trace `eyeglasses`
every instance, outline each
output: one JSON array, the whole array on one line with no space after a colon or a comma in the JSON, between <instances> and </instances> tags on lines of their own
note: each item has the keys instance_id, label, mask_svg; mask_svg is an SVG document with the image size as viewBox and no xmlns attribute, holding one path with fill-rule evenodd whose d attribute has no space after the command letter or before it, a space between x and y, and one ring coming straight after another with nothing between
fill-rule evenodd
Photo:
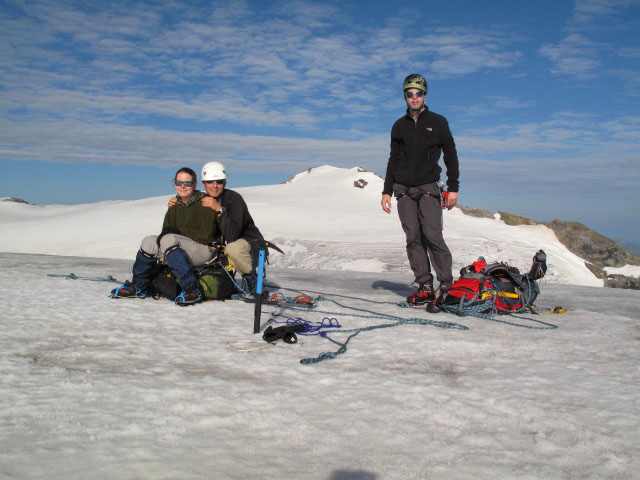
<instances>
[{"instance_id":1,"label":"eyeglasses","mask_svg":"<svg viewBox=\"0 0 640 480\"><path fill-rule=\"evenodd\" d=\"M425 94L426 93L420 90L419 90L417 91L408 91L405 93L405 97L408 98L412 98L416 97L420 98L424 96Z\"/></svg>"},{"instance_id":2,"label":"eyeglasses","mask_svg":"<svg viewBox=\"0 0 640 480\"><path fill-rule=\"evenodd\" d=\"M195 184L194 183L193 181L184 181L174 180L173 182L175 186L181 186L183 185L187 187L191 187Z\"/></svg>"},{"instance_id":3,"label":"eyeglasses","mask_svg":"<svg viewBox=\"0 0 640 480\"><path fill-rule=\"evenodd\" d=\"M222 180L203 180L203 183L206 184L211 184L216 183L219 185L224 185L225 181L224 179Z\"/></svg>"}]
</instances>

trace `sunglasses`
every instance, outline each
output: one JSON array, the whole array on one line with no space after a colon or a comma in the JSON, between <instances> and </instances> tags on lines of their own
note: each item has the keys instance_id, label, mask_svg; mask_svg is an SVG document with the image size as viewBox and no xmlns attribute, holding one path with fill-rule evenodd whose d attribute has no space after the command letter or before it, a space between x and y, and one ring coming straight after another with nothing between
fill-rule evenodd
<instances>
[{"instance_id":1,"label":"sunglasses","mask_svg":"<svg viewBox=\"0 0 640 480\"><path fill-rule=\"evenodd\" d=\"M419 90L417 91L408 91L405 93L405 97L408 98L412 98L416 97L420 98L424 96L425 94L426 93L420 90Z\"/></svg>"},{"instance_id":2,"label":"sunglasses","mask_svg":"<svg viewBox=\"0 0 640 480\"><path fill-rule=\"evenodd\" d=\"M184 181L174 180L173 182L175 186L181 186L183 185L187 187L191 187L195 184L194 183L193 181Z\"/></svg>"},{"instance_id":3,"label":"sunglasses","mask_svg":"<svg viewBox=\"0 0 640 480\"><path fill-rule=\"evenodd\" d=\"M224 185L225 181L226 180L208 180L204 181L203 179L203 183L206 184L211 184L216 183L219 185Z\"/></svg>"}]
</instances>

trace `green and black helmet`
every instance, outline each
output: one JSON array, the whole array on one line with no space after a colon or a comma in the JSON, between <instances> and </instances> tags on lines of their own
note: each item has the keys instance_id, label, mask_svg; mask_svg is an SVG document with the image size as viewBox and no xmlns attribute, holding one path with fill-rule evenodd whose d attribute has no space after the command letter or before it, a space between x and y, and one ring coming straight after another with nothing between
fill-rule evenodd
<instances>
[{"instance_id":1,"label":"green and black helmet","mask_svg":"<svg viewBox=\"0 0 640 480\"><path fill-rule=\"evenodd\" d=\"M403 92L405 92L409 89L413 88L421 90L427 93L428 89L427 83L425 79L422 75L418 74L411 74L405 78L403 85Z\"/></svg>"}]
</instances>

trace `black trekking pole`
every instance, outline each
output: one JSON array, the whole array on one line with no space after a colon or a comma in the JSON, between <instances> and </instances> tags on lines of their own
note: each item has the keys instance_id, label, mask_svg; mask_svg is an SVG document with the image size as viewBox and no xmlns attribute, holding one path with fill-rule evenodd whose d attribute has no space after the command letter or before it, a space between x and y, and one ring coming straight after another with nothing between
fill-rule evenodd
<instances>
[{"instance_id":1,"label":"black trekking pole","mask_svg":"<svg viewBox=\"0 0 640 480\"><path fill-rule=\"evenodd\" d=\"M257 274L258 275L255 296L254 327L253 332L254 334L259 333L260 329L263 286L264 269L265 261L265 255L267 247L267 243L263 239L259 243L259 254Z\"/></svg>"}]
</instances>

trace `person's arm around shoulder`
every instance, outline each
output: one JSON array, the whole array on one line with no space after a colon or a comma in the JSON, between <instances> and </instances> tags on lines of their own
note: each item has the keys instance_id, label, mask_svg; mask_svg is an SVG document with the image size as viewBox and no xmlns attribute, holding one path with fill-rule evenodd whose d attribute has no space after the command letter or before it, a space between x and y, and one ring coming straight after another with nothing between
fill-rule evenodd
<instances>
[{"instance_id":1,"label":"person's arm around shoulder","mask_svg":"<svg viewBox=\"0 0 640 480\"><path fill-rule=\"evenodd\" d=\"M216 215L221 215L224 211L223 207L220 204L218 200L208 195L204 197L203 197L201 201L202 206L210 208L216 212Z\"/></svg>"}]
</instances>

